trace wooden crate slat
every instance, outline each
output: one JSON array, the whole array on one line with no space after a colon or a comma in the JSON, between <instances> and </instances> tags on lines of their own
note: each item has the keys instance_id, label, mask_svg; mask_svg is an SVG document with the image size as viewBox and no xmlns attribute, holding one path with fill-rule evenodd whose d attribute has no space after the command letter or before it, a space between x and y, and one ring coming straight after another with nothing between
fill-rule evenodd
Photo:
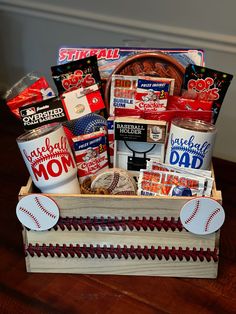
<instances>
[{"instance_id":1,"label":"wooden crate slat","mask_svg":"<svg viewBox=\"0 0 236 314\"><path fill-rule=\"evenodd\" d=\"M217 278L217 263L213 261L208 262L206 261L202 262L200 261L196 262L190 261L154 260L148 259L150 260L114 259L76 258L52 257L27 257L26 259L27 271L32 272L66 273L95 274L105 274L128 275L162 276L197 278Z\"/></svg>"},{"instance_id":2,"label":"wooden crate slat","mask_svg":"<svg viewBox=\"0 0 236 314\"><path fill-rule=\"evenodd\" d=\"M26 230L27 242L33 245L38 244L52 244L54 245L59 244L74 245L78 244L95 245L126 245L128 246L133 245L148 246L177 247L185 247L201 249L200 248L206 249L208 248L212 250L216 247L216 237L215 233L204 236L197 236L185 231L160 231L121 231L123 232L109 231L106 232L102 231L77 231L73 230L69 231L55 230L50 231L39 232L27 231Z\"/></svg>"}]
</instances>

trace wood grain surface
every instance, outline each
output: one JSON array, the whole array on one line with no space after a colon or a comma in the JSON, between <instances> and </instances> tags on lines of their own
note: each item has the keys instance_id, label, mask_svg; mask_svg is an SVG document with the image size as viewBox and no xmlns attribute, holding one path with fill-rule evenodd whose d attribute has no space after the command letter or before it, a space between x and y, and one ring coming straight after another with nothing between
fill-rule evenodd
<instances>
[{"instance_id":1,"label":"wood grain surface","mask_svg":"<svg viewBox=\"0 0 236 314\"><path fill-rule=\"evenodd\" d=\"M1 208L0 231L0 313L79 313L83 314L98 313L119 313L123 314L136 313L202 313L236 313L236 209L235 202L236 186L235 182L236 164L215 158L213 161L218 190L222 190L223 204L226 214L226 220L221 230L219 274L217 279L192 279L160 277L105 275L42 274L44 273L26 273L22 241L21 226L16 217L15 210L18 199L18 194L21 186L27 184L28 174L17 147L15 138L23 132L21 124L10 114L5 105L1 103L0 112L1 172Z\"/></svg>"}]
</instances>

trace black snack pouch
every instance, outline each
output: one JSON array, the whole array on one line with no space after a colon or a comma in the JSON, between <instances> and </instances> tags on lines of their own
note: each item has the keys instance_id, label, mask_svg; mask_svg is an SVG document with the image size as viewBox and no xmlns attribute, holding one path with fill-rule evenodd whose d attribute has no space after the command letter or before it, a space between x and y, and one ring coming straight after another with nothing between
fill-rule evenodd
<instances>
[{"instance_id":1,"label":"black snack pouch","mask_svg":"<svg viewBox=\"0 0 236 314\"><path fill-rule=\"evenodd\" d=\"M97 56L92 56L90 57L70 62L65 64L53 66L51 68L52 75L59 94L60 95L65 92L71 91L83 87L87 87L96 84L101 85L101 79L98 67L97 60Z\"/></svg>"},{"instance_id":2,"label":"black snack pouch","mask_svg":"<svg viewBox=\"0 0 236 314\"><path fill-rule=\"evenodd\" d=\"M213 122L215 123L219 114L220 109L222 104L228 88L233 78L233 75L222 72L212 69L192 64L189 64L186 68L184 77L183 86L182 96L186 98L197 99L207 101L213 101L212 107L213 113Z\"/></svg>"}]
</instances>

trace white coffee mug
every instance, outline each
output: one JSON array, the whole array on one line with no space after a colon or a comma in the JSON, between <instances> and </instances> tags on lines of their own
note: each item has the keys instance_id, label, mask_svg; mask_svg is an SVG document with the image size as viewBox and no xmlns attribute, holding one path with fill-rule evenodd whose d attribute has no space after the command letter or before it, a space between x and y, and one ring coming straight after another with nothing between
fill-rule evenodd
<instances>
[{"instance_id":1,"label":"white coffee mug","mask_svg":"<svg viewBox=\"0 0 236 314\"><path fill-rule=\"evenodd\" d=\"M70 193L75 194L80 193L80 186L77 177L77 167L69 144L62 125L58 123L53 123L53 124L42 126L23 134L16 139L17 143L34 184L44 193Z\"/></svg>"}]
</instances>

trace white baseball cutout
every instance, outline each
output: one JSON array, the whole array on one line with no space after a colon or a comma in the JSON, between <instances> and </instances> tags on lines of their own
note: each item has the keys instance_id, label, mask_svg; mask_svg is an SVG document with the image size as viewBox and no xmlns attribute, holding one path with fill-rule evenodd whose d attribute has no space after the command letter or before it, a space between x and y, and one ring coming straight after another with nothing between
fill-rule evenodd
<instances>
[{"instance_id":1,"label":"white baseball cutout","mask_svg":"<svg viewBox=\"0 0 236 314\"><path fill-rule=\"evenodd\" d=\"M32 230L40 231L47 230L53 227L57 222L59 218L59 209L55 201L48 197L40 194L32 194L22 198L18 203L16 209L16 213L17 217L22 224L26 227Z\"/></svg>"},{"instance_id":2,"label":"white baseball cutout","mask_svg":"<svg viewBox=\"0 0 236 314\"><path fill-rule=\"evenodd\" d=\"M180 219L182 223L184 228L191 232L195 234L204 235L212 233L216 231L223 225L225 218L225 213L223 207L216 201L208 197L201 197L192 199L185 204L182 208L180 214Z\"/></svg>"}]
</instances>

